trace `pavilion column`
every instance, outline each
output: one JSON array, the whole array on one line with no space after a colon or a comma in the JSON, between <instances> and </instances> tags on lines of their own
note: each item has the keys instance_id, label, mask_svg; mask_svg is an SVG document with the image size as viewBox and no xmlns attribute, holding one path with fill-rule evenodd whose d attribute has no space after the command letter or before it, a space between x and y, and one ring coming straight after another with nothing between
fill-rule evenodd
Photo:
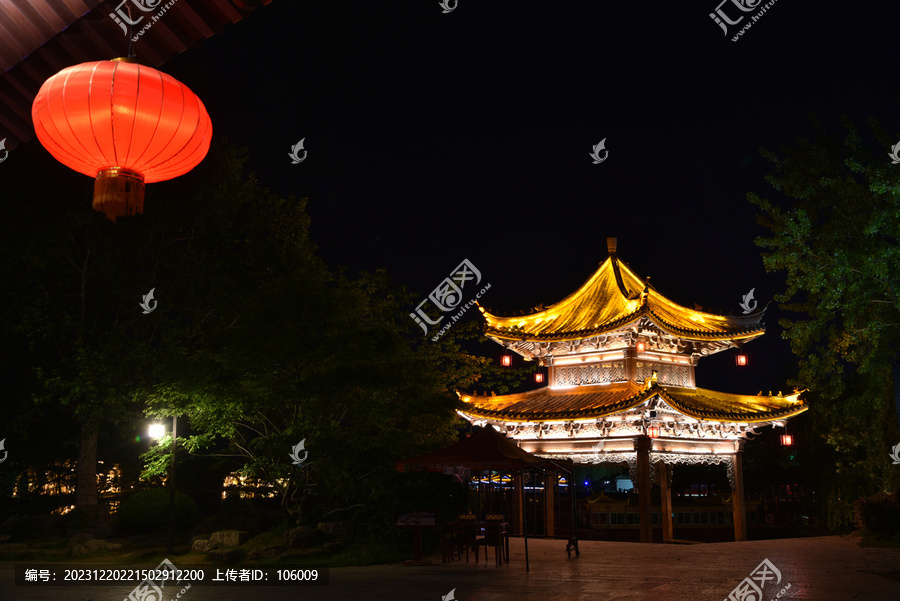
<instances>
[{"instance_id":1,"label":"pavilion column","mask_svg":"<svg viewBox=\"0 0 900 601\"><path fill-rule=\"evenodd\" d=\"M733 456L733 461L732 498L735 541L747 541L746 515L742 469L742 453L743 441L739 441L739 448Z\"/></svg>"},{"instance_id":2,"label":"pavilion column","mask_svg":"<svg viewBox=\"0 0 900 601\"><path fill-rule=\"evenodd\" d=\"M545 526L544 536L551 538L555 536L555 500L557 481L556 471L547 471L544 476L544 496L545 518L544 522Z\"/></svg>"},{"instance_id":3,"label":"pavilion column","mask_svg":"<svg viewBox=\"0 0 900 601\"><path fill-rule=\"evenodd\" d=\"M512 522L512 535L522 535L522 523L523 517L522 513L523 493L523 483L522 472L515 473L512 478L513 484L513 499Z\"/></svg>"},{"instance_id":4,"label":"pavilion column","mask_svg":"<svg viewBox=\"0 0 900 601\"><path fill-rule=\"evenodd\" d=\"M637 454L638 481L639 495L638 493L640 529L640 542L652 543L651 504L651 486L649 457L652 441L647 435L637 436L635 443Z\"/></svg>"},{"instance_id":5,"label":"pavilion column","mask_svg":"<svg viewBox=\"0 0 900 601\"><path fill-rule=\"evenodd\" d=\"M663 539L664 542L674 538L673 533L672 507L671 496L671 467L664 462L660 461L657 465L659 466L659 478L661 493L661 520Z\"/></svg>"}]
</instances>

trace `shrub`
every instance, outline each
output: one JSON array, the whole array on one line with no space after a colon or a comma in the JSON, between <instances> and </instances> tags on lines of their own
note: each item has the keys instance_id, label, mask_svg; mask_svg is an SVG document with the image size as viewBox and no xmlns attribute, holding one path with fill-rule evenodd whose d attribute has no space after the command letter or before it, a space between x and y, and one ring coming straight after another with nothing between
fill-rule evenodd
<instances>
[{"instance_id":1,"label":"shrub","mask_svg":"<svg viewBox=\"0 0 900 601\"><path fill-rule=\"evenodd\" d=\"M900 536L900 501L896 492L892 494L880 493L858 499L854 505L855 521L856 525L864 534L879 538L888 538Z\"/></svg>"},{"instance_id":2,"label":"shrub","mask_svg":"<svg viewBox=\"0 0 900 601\"><path fill-rule=\"evenodd\" d=\"M123 502L117 514L120 525L126 530L136 534L166 531L168 526L170 493L167 489L151 489L137 493ZM190 528L196 523L198 515L197 507L192 498L183 493L177 492L175 500L175 528L181 530Z\"/></svg>"},{"instance_id":3,"label":"shrub","mask_svg":"<svg viewBox=\"0 0 900 601\"><path fill-rule=\"evenodd\" d=\"M89 513L83 509L75 509L64 515L60 521L63 528L82 529L89 527L91 524L91 518Z\"/></svg>"}]
</instances>

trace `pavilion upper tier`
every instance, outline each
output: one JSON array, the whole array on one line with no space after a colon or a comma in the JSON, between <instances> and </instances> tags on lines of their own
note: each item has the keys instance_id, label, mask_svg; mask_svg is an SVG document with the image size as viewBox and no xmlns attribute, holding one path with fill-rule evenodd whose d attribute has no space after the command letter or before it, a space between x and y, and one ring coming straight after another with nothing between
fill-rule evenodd
<instances>
[{"instance_id":1,"label":"pavilion upper tier","mask_svg":"<svg viewBox=\"0 0 900 601\"><path fill-rule=\"evenodd\" d=\"M764 334L763 318L765 310L742 316L724 316L691 309L669 300L649 284L649 277L644 281L617 258L615 238L608 238L609 256L588 281L572 294L548 308L523 316L502 317L480 308L486 321L485 335L528 359L540 359L542 364L560 364L560 357L578 358L580 362L595 362L615 358L601 351L633 349L633 356L645 355L648 360L670 360L692 358L688 363L695 363L699 357L737 347Z\"/></svg>"}]
</instances>

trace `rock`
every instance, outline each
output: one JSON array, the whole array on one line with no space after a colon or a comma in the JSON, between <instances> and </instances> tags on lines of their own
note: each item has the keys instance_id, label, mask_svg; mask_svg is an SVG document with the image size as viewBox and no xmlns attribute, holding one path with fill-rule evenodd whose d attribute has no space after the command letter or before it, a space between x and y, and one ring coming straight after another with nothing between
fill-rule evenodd
<instances>
[{"instance_id":1,"label":"rock","mask_svg":"<svg viewBox=\"0 0 900 601\"><path fill-rule=\"evenodd\" d=\"M23 543L6 543L0 544L0 553L18 551L22 551L27 549L27 543L21 542Z\"/></svg>"},{"instance_id":2,"label":"rock","mask_svg":"<svg viewBox=\"0 0 900 601\"><path fill-rule=\"evenodd\" d=\"M209 543L218 547L236 547L246 542L249 538L249 534L247 531L235 530L223 530L211 533Z\"/></svg>"},{"instance_id":3,"label":"rock","mask_svg":"<svg viewBox=\"0 0 900 601\"><path fill-rule=\"evenodd\" d=\"M316 530L310 526L301 526L287 531L283 535L288 547L295 549L308 547L314 544L316 536Z\"/></svg>"},{"instance_id":4,"label":"rock","mask_svg":"<svg viewBox=\"0 0 900 601\"><path fill-rule=\"evenodd\" d=\"M281 553L288 549L287 547L282 545L277 545L273 546L267 547L262 552L263 557L269 558L278 556Z\"/></svg>"},{"instance_id":5,"label":"rock","mask_svg":"<svg viewBox=\"0 0 900 601\"><path fill-rule=\"evenodd\" d=\"M112 543L99 539L90 539L81 543L73 545L69 551L70 555L75 556L101 552L116 551L122 548L122 543Z\"/></svg>"},{"instance_id":6,"label":"rock","mask_svg":"<svg viewBox=\"0 0 900 601\"><path fill-rule=\"evenodd\" d=\"M339 542L331 542L323 544L323 548L326 553L335 553L339 551L343 548L343 543Z\"/></svg>"},{"instance_id":7,"label":"rock","mask_svg":"<svg viewBox=\"0 0 900 601\"><path fill-rule=\"evenodd\" d=\"M216 545L211 544L209 540L200 539L192 541L191 551L200 552L207 552L216 549Z\"/></svg>"},{"instance_id":8,"label":"rock","mask_svg":"<svg viewBox=\"0 0 900 601\"><path fill-rule=\"evenodd\" d=\"M347 536L351 533L349 527L343 522L320 522L317 526L318 530L326 535L339 537L342 536Z\"/></svg>"},{"instance_id":9,"label":"rock","mask_svg":"<svg viewBox=\"0 0 900 601\"><path fill-rule=\"evenodd\" d=\"M208 553L207 558L210 561L225 563L233 563L239 561L244 554L242 549L230 549L228 550L213 550Z\"/></svg>"},{"instance_id":10,"label":"rock","mask_svg":"<svg viewBox=\"0 0 900 601\"><path fill-rule=\"evenodd\" d=\"M247 554L246 557L247 560L254 561L259 559L262 557L262 553L263 552L258 549L254 549Z\"/></svg>"},{"instance_id":11,"label":"rock","mask_svg":"<svg viewBox=\"0 0 900 601\"><path fill-rule=\"evenodd\" d=\"M84 544L85 542L94 538L93 534L85 532L72 535L67 542L67 548L71 554L72 549L76 546Z\"/></svg>"}]
</instances>

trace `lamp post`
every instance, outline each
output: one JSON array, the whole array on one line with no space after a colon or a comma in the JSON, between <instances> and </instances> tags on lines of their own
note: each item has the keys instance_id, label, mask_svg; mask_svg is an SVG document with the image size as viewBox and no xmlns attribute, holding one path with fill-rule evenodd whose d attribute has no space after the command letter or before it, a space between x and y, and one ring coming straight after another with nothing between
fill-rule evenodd
<instances>
[{"instance_id":1,"label":"lamp post","mask_svg":"<svg viewBox=\"0 0 900 601\"><path fill-rule=\"evenodd\" d=\"M173 416L172 429L172 460L170 468L169 481L168 487L170 492L168 525L167 544L167 553L173 553L174 531L175 501L175 477L177 442L177 416ZM164 434L164 426L161 424L152 424L149 429L149 436L156 439L161 438Z\"/></svg>"}]
</instances>

